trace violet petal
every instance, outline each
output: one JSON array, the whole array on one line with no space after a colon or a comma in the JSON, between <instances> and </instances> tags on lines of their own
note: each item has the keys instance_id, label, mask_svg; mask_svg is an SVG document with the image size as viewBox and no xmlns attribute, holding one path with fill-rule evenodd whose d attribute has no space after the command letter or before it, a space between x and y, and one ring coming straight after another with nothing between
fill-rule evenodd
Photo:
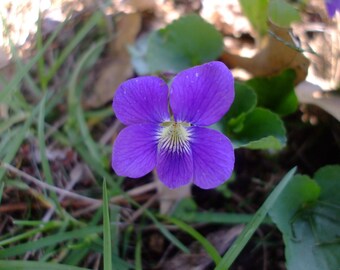
<instances>
[{"instance_id":1,"label":"violet petal","mask_svg":"<svg viewBox=\"0 0 340 270\"><path fill-rule=\"evenodd\" d=\"M333 18L336 12L336 10L339 10L340 12L340 1L338 0L326 0L326 7L329 17Z\"/></svg>"},{"instance_id":2,"label":"violet petal","mask_svg":"<svg viewBox=\"0 0 340 270\"><path fill-rule=\"evenodd\" d=\"M117 90L113 100L112 107L118 119L126 125L145 123L160 123L169 120L168 103L168 88L166 83L162 79L151 76L145 76L128 80L121 84Z\"/></svg>"},{"instance_id":3,"label":"violet petal","mask_svg":"<svg viewBox=\"0 0 340 270\"><path fill-rule=\"evenodd\" d=\"M183 121L192 123L197 125L208 126L218 121L229 109L234 99L234 79L229 69L221 62L214 61L209 63L198 66L182 71L176 76L174 78L170 88L170 104L176 121Z\"/></svg>"},{"instance_id":4,"label":"violet petal","mask_svg":"<svg viewBox=\"0 0 340 270\"><path fill-rule=\"evenodd\" d=\"M186 152L185 151L179 152L173 152L164 148L159 150L157 161L157 170L160 181L169 188L172 189L188 184L192 179L193 167L192 155L190 150Z\"/></svg>"},{"instance_id":5,"label":"violet petal","mask_svg":"<svg viewBox=\"0 0 340 270\"><path fill-rule=\"evenodd\" d=\"M135 178L141 177L152 171L152 169L156 166L157 154L157 139L156 137L160 126L153 124L140 124L138 125L132 125L125 128L120 132L113 145L112 158L112 167L117 175Z\"/></svg>"},{"instance_id":6,"label":"violet petal","mask_svg":"<svg viewBox=\"0 0 340 270\"><path fill-rule=\"evenodd\" d=\"M234 165L234 152L233 147L229 139L218 131L201 127L191 127L191 140L190 140L193 158L193 183L203 189L209 189L217 187L230 178Z\"/></svg>"}]
</instances>

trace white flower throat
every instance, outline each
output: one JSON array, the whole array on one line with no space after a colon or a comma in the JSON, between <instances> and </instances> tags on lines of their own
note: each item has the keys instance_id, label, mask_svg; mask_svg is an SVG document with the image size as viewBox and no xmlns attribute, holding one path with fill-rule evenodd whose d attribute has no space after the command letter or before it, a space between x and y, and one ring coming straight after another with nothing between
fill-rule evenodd
<instances>
[{"instance_id":1,"label":"white flower throat","mask_svg":"<svg viewBox=\"0 0 340 270\"><path fill-rule=\"evenodd\" d=\"M190 149L189 141L190 137L190 131L186 128L190 126L190 123L184 122L180 122L170 121L168 122L164 122L161 124L162 128L159 134L159 146L160 148L164 148L169 151L174 152L180 153L181 152L188 152Z\"/></svg>"}]
</instances>

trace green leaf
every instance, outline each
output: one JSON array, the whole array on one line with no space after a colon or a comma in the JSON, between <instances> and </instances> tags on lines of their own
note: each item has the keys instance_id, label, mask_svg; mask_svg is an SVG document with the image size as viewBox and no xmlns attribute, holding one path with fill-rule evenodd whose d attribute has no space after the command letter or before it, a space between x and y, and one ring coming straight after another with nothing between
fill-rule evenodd
<instances>
[{"instance_id":1,"label":"green leaf","mask_svg":"<svg viewBox=\"0 0 340 270\"><path fill-rule=\"evenodd\" d=\"M177 203L176 207L172 213L171 216L176 218L178 219L185 220L185 218L187 218L186 220L191 220L195 214L198 208L196 202L191 198L184 198Z\"/></svg>"},{"instance_id":2,"label":"green leaf","mask_svg":"<svg viewBox=\"0 0 340 270\"><path fill-rule=\"evenodd\" d=\"M142 239L141 234L142 234L140 230L137 233L137 238L135 250L135 270L142 270Z\"/></svg>"},{"instance_id":3,"label":"green leaf","mask_svg":"<svg viewBox=\"0 0 340 270\"><path fill-rule=\"evenodd\" d=\"M153 32L150 36L146 58L151 72L178 72L189 67L213 60L220 56L223 48L223 39L221 34L210 24L197 15L193 14L181 18L173 22L163 29Z\"/></svg>"},{"instance_id":4,"label":"green leaf","mask_svg":"<svg viewBox=\"0 0 340 270\"><path fill-rule=\"evenodd\" d=\"M307 176L296 176L286 189L282 193L274 206L269 213L272 218L282 233L285 244L285 253L288 270L300 270L307 269L311 270L324 269L337 269L340 264L340 240L339 236L340 226L337 218L340 214L338 191L340 187L340 166L327 166L316 172L315 177L317 181L314 181Z\"/></svg>"},{"instance_id":5,"label":"green leaf","mask_svg":"<svg viewBox=\"0 0 340 270\"><path fill-rule=\"evenodd\" d=\"M3 190L4 188L4 183L2 182L0 182L0 202L1 204Z\"/></svg>"},{"instance_id":6,"label":"green leaf","mask_svg":"<svg viewBox=\"0 0 340 270\"><path fill-rule=\"evenodd\" d=\"M44 129L45 121L45 117L46 117L45 113L46 95L41 99L38 120L38 134L39 152L40 154L43 171L46 181L49 185L54 185L54 183L51 169L46 155L47 151L46 152L45 133ZM50 192L50 196L53 201L57 207L58 211L62 213L62 209L59 202L58 197L55 192Z\"/></svg>"},{"instance_id":7,"label":"green leaf","mask_svg":"<svg viewBox=\"0 0 340 270\"><path fill-rule=\"evenodd\" d=\"M137 41L132 45L128 46L128 50L131 56L131 62L133 66L134 69L138 75L144 75L150 73L148 64L147 59L148 43L149 39L149 35L144 35L137 39Z\"/></svg>"},{"instance_id":8,"label":"green leaf","mask_svg":"<svg viewBox=\"0 0 340 270\"><path fill-rule=\"evenodd\" d=\"M266 35L268 27L267 24L268 1L269 0L241 0L238 2L240 2L243 12L250 22L256 31L262 36Z\"/></svg>"},{"instance_id":9,"label":"green leaf","mask_svg":"<svg viewBox=\"0 0 340 270\"><path fill-rule=\"evenodd\" d=\"M280 115L287 115L295 112L298 106L298 101L294 91L294 86L295 72L292 70L285 70L280 74L276 76L272 77L256 78L247 81L248 86L249 85L256 91L258 99L258 106L268 108L274 112L278 113Z\"/></svg>"},{"instance_id":10,"label":"green leaf","mask_svg":"<svg viewBox=\"0 0 340 270\"><path fill-rule=\"evenodd\" d=\"M255 91L251 88L245 84L235 82L235 96L234 101L228 112L222 121L225 125L225 130L232 130L236 132L243 128L243 124L245 117L245 115L254 109L256 105L257 101L257 97Z\"/></svg>"},{"instance_id":11,"label":"green leaf","mask_svg":"<svg viewBox=\"0 0 340 270\"><path fill-rule=\"evenodd\" d=\"M87 268L83 268L72 266L53 263L38 262L30 261L24 260L26 261L4 261L0 260L0 270L88 270Z\"/></svg>"},{"instance_id":12,"label":"green leaf","mask_svg":"<svg viewBox=\"0 0 340 270\"><path fill-rule=\"evenodd\" d=\"M340 186L340 165L329 165L320 169L315 173L314 178L321 188L320 200L321 200L337 204L340 204L340 198L339 194Z\"/></svg>"},{"instance_id":13,"label":"green leaf","mask_svg":"<svg viewBox=\"0 0 340 270\"><path fill-rule=\"evenodd\" d=\"M165 217L165 219L171 222L181 229L182 230L186 232L190 235L197 241L198 241L205 250L210 257L215 263L217 265L221 260L220 254L219 253L213 245L202 235L199 232L189 225L180 220L175 218Z\"/></svg>"},{"instance_id":14,"label":"green leaf","mask_svg":"<svg viewBox=\"0 0 340 270\"><path fill-rule=\"evenodd\" d=\"M300 20L300 16L298 10L292 5L288 3L284 0L270 0L268 11L268 15L270 20L275 24L281 27L290 27L291 23L295 21L299 21Z\"/></svg>"},{"instance_id":15,"label":"green leaf","mask_svg":"<svg viewBox=\"0 0 340 270\"><path fill-rule=\"evenodd\" d=\"M319 196L320 192L320 188L315 181L314 181L309 177L305 175L296 175L280 196L278 200L269 213L274 222L277 224L279 229L289 235L289 237L293 237L292 229L290 221L293 221L293 218L297 211L302 210L313 203L315 203Z\"/></svg>"},{"instance_id":16,"label":"green leaf","mask_svg":"<svg viewBox=\"0 0 340 270\"><path fill-rule=\"evenodd\" d=\"M231 133L227 134L236 148L240 147L244 147L252 149L273 149L277 150L282 148L285 144L286 140L285 133L285 129L282 121L279 116L270 111L266 109L260 108L256 108L246 115L243 123L243 127L241 131L236 133Z\"/></svg>"},{"instance_id":17,"label":"green leaf","mask_svg":"<svg viewBox=\"0 0 340 270\"><path fill-rule=\"evenodd\" d=\"M92 227L87 227L66 232L63 232L49 236L44 237L32 242L27 242L1 250L0 251L0 258L4 258L16 256L24 253L30 251L32 251L47 247L66 241L74 239L79 239L89 237L94 234L96 234L102 231L102 226L90 226Z\"/></svg>"},{"instance_id":18,"label":"green leaf","mask_svg":"<svg viewBox=\"0 0 340 270\"><path fill-rule=\"evenodd\" d=\"M287 173L278 185L272 192L256 213L249 223L246 226L242 232L223 257L221 261L214 270L220 270L229 269L232 264L237 257L243 249L259 226L265 218L268 212L273 206L276 202L282 192L290 182L297 168L293 168Z\"/></svg>"}]
</instances>

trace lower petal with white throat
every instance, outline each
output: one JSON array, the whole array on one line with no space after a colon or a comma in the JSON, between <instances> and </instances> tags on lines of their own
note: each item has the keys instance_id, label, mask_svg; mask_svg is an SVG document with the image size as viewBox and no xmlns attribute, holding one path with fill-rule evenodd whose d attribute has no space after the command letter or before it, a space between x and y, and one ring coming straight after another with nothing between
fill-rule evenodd
<instances>
[{"instance_id":1,"label":"lower petal with white throat","mask_svg":"<svg viewBox=\"0 0 340 270\"><path fill-rule=\"evenodd\" d=\"M192 179L192 174L193 166L192 155L190 145L190 137L191 135L188 129L189 125L188 123L180 122L164 122L158 136L158 145L157 168L159 178L168 188L176 188L188 184Z\"/></svg>"}]
</instances>

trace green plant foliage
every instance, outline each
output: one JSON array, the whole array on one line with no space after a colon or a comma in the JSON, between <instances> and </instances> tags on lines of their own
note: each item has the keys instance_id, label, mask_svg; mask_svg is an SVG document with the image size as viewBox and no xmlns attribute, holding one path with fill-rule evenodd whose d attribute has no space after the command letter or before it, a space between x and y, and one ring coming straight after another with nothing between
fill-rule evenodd
<instances>
[{"instance_id":1,"label":"green plant foliage","mask_svg":"<svg viewBox=\"0 0 340 270\"><path fill-rule=\"evenodd\" d=\"M111 233L110 222L109 205L109 201L107 191L106 182L104 179L103 186L103 236L103 240L104 270L111 270L112 268L112 258Z\"/></svg>"},{"instance_id":2,"label":"green plant foliage","mask_svg":"<svg viewBox=\"0 0 340 270\"><path fill-rule=\"evenodd\" d=\"M271 217L282 233L285 244L285 253L288 270L316 269L336 269L340 264L340 247L339 236L340 226L337 217L340 217L340 210L338 206L340 202L337 192L340 187L340 166L336 165L332 166L327 166L317 171L314 177L316 182L307 176L297 175L293 179L282 193L277 201L269 213Z\"/></svg>"},{"instance_id":3,"label":"green plant foliage","mask_svg":"<svg viewBox=\"0 0 340 270\"><path fill-rule=\"evenodd\" d=\"M316 182L312 180L309 176L303 175L296 175L291 182L280 196L277 202L273 207L274 208L270 211L270 215L273 220L278 226L281 231L285 231L289 237L293 238L294 234L291 225L291 223L286 221L292 221L295 217L297 211L301 211L306 210L311 207L315 203L318 198L320 194L320 189Z\"/></svg>"},{"instance_id":4,"label":"green plant foliage","mask_svg":"<svg viewBox=\"0 0 340 270\"><path fill-rule=\"evenodd\" d=\"M281 193L285 190L287 186L292 180L294 174L297 168L293 168L287 173L277 186L271 193L250 221L245 227L241 234L240 234L236 240L224 255L221 261L214 270L220 270L229 269L232 264L248 242L259 226L265 218L268 212L273 206L279 198Z\"/></svg>"},{"instance_id":5,"label":"green plant foliage","mask_svg":"<svg viewBox=\"0 0 340 270\"><path fill-rule=\"evenodd\" d=\"M269 0L241 0L238 2L240 2L243 12L249 20L252 25L257 32L262 36L266 35L268 27L267 24L268 1Z\"/></svg>"},{"instance_id":6,"label":"green plant foliage","mask_svg":"<svg viewBox=\"0 0 340 270\"><path fill-rule=\"evenodd\" d=\"M286 141L285 133L286 133L283 123L279 116L267 109L261 108L256 108L246 115L242 124L242 130L228 134L236 148L245 147L251 149L272 149L279 150L285 145Z\"/></svg>"},{"instance_id":7,"label":"green plant foliage","mask_svg":"<svg viewBox=\"0 0 340 270\"><path fill-rule=\"evenodd\" d=\"M257 99L257 93L248 85L240 83L235 83L235 99L227 115L222 119L223 131L232 141L235 148L244 147L251 149L280 149L285 145L286 141L284 124L278 115L267 109L256 107Z\"/></svg>"},{"instance_id":8,"label":"green plant foliage","mask_svg":"<svg viewBox=\"0 0 340 270\"><path fill-rule=\"evenodd\" d=\"M181 18L168 25L168 26L155 32L150 35L146 59L151 73L156 72L177 72L189 67L216 59L221 54L223 47L223 42L222 35L210 24L197 15L193 14Z\"/></svg>"},{"instance_id":9,"label":"green plant foliage","mask_svg":"<svg viewBox=\"0 0 340 270\"><path fill-rule=\"evenodd\" d=\"M134 69L138 75L145 75L149 73L149 69L146 57L148 49L148 47L149 35L146 34L142 36L135 42L135 44L128 46L128 50L131 56L131 64L133 65Z\"/></svg>"},{"instance_id":10,"label":"green plant foliage","mask_svg":"<svg viewBox=\"0 0 340 270\"><path fill-rule=\"evenodd\" d=\"M83 268L67 265L58 264L54 263L38 262L24 260L22 261L6 261L0 260L0 270L88 270L87 268Z\"/></svg>"},{"instance_id":11,"label":"green plant foliage","mask_svg":"<svg viewBox=\"0 0 340 270\"><path fill-rule=\"evenodd\" d=\"M193 237L196 241L200 243L210 257L214 262L216 264L218 264L221 260L220 254L219 253L215 247L202 235L199 232L189 225L185 223L179 219L168 217L166 219L174 224L183 231L187 233Z\"/></svg>"},{"instance_id":12,"label":"green plant foliage","mask_svg":"<svg viewBox=\"0 0 340 270\"><path fill-rule=\"evenodd\" d=\"M269 4L268 12L268 16L271 21L275 24L281 27L290 27L291 23L300 20L300 16L298 10L292 5L288 3L284 0L271 0Z\"/></svg>"},{"instance_id":13,"label":"green plant foliage","mask_svg":"<svg viewBox=\"0 0 340 270\"><path fill-rule=\"evenodd\" d=\"M314 178L321 188L322 191L320 195L320 199L324 201L326 201L330 203L340 204L340 200L339 191L338 187L340 187L340 166L338 165L330 165L324 167L320 169L315 173Z\"/></svg>"},{"instance_id":14,"label":"green plant foliage","mask_svg":"<svg viewBox=\"0 0 340 270\"><path fill-rule=\"evenodd\" d=\"M248 86L249 85L256 91L258 99L258 106L264 107L269 109L283 116L295 112L298 106L298 101L294 91L294 86L295 72L292 70L286 70L277 76L265 78L255 78L247 81Z\"/></svg>"},{"instance_id":15,"label":"green plant foliage","mask_svg":"<svg viewBox=\"0 0 340 270\"><path fill-rule=\"evenodd\" d=\"M240 129L239 124L243 124L242 123L246 114L250 112L256 107L257 101L257 96L254 90L245 84L240 83L236 82L235 85L235 97L234 101L227 114L224 121L228 121L229 127L233 129L238 129L239 127Z\"/></svg>"}]
</instances>

